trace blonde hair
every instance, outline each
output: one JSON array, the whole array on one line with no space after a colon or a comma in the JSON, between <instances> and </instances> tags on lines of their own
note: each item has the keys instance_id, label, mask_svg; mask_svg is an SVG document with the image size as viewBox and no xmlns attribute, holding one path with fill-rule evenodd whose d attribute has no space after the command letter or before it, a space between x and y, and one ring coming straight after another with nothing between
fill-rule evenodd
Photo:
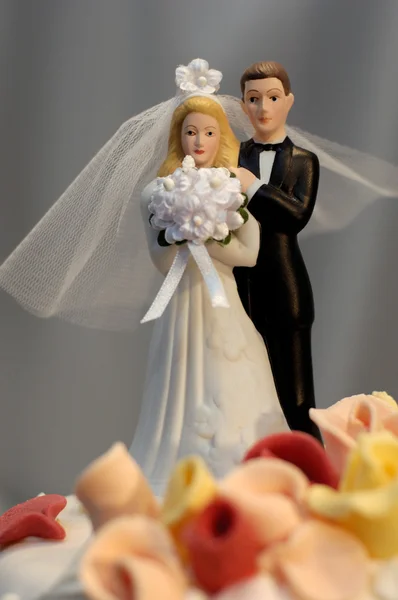
<instances>
[{"instance_id":1,"label":"blonde hair","mask_svg":"<svg viewBox=\"0 0 398 600\"><path fill-rule=\"evenodd\" d=\"M239 148L239 142L233 133L228 121L227 117L221 105L213 99L205 97L197 96L188 99L179 106L173 113L170 129L168 144L168 152L165 160L158 171L158 176L163 177L173 173L177 168L181 166L184 156L181 141L181 135L182 125L186 117L191 113L200 113L214 117L218 122L220 129L220 141L219 148L214 163L213 167L222 167L237 166L238 162Z\"/></svg>"}]
</instances>

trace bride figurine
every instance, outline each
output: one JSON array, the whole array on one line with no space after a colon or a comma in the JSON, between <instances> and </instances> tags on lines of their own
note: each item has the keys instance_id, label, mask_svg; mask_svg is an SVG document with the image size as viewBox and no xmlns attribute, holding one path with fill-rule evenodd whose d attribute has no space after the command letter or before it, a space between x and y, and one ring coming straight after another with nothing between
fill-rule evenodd
<instances>
[{"instance_id":1,"label":"bride figurine","mask_svg":"<svg viewBox=\"0 0 398 600\"><path fill-rule=\"evenodd\" d=\"M141 412L135 436L130 452L142 467L155 492L160 495L177 460L186 455L200 454L217 477L222 477L241 460L246 449L259 438L268 434L288 429L278 399L265 344L242 306L233 274L234 266L255 266L259 249L260 235L258 222L241 207L243 200L238 179L232 179L228 167L237 165L239 144L231 129L224 108L211 90L205 94L199 87L190 94L180 96L180 104L172 115L167 157L159 170L160 179L156 179L145 188L141 203L149 250L154 265L167 278L146 319L156 318L149 354L148 371ZM196 63L187 67L186 77L180 83L195 76ZM221 74L210 72L213 80L221 79ZM171 294L166 310L158 316Z\"/></svg>"},{"instance_id":2,"label":"bride figurine","mask_svg":"<svg viewBox=\"0 0 398 600\"><path fill-rule=\"evenodd\" d=\"M244 451L262 435L288 429L279 403L264 342L247 315L238 296L233 267L256 264L260 234L258 224L245 209L239 180L228 169L238 165L239 142L230 125L242 139L251 135L251 126L237 99L216 94L223 74L209 67L205 60L198 59L176 69L177 95L125 122L0 268L0 286L16 298L24 308L41 317L57 316L74 323L96 328L135 331L140 322L154 321L141 413L130 451L160 496L177 459L188 454L200 454L217 477L223 475L242 458Z\"/></svg>"}]
</instances>

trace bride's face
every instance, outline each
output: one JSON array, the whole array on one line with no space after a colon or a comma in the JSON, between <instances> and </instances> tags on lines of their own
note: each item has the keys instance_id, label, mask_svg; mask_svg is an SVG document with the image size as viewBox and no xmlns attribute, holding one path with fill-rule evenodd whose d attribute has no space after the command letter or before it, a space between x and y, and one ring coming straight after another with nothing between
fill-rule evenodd
<instances>
[{"instance_id":1,"label":"bride's face","mask_svg":"<svg viewBox=\"0 0 398 600\"><path fill-rule=\"evenodd\" d=\"M181 142L184 155L189 155L193 157L197 167L209 167L213 166L219 147L220 139L220 128L218 122L214 117L200 113L190 113L184 120L181 131Z\"/></svg>"}]
</instances>

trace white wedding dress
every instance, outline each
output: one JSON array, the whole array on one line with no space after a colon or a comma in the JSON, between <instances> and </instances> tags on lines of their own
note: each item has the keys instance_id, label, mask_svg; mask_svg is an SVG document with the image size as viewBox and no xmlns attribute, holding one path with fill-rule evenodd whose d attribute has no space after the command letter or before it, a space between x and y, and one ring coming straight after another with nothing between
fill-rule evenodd
<instances>
[{"instance_id":1,"label":"white wedding dress","mask_svg":"<svg viewBox=\"0 0 398 600\"><path fill-rule=\"evenodd\" d=\"M233 273L234 266L253 266L256 262L260 240L258 223L250 216L248 222L235 233L229 245L223 247L213 242L206 246L220 276L229 302L230 308L213 308L206 285L196 264L191 258L177 289L164 313L155 323L149 353L147 376L140 415L130 453L141 467L156 494L162 496L172 470L178 460L187 455L198 454L202 456L215 476L222 477L241 460L246 449L261 437L271 433L288 430L277 396L266 348L262 339L241 304ZM157 232L149 226L148 206L152 183L143 191L142 208L150 253L154 264L164 276L168 273L179 246L160 247L157 241Z\"/></svg>"}]
</instances>

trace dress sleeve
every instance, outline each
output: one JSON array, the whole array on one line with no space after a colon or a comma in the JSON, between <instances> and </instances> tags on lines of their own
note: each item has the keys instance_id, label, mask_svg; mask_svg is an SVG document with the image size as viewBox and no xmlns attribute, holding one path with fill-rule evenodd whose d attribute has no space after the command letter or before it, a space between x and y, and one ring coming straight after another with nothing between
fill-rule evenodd
<instances>
[{"instance_id":1,"label":"dress sleeve","mask_svg":"<svg viewBox=\"0 0 398 600\"><path fill-rule=\"evenodd\" d=\"M211 242L206 245L209 253L212 258L230 267L237 267L241 266L252 267L256 264L260 245L260 229L258 223L249 212L249 218L246 223L232 234L232 239L228 245L222 246L216 242Z\"/></svg>"}]
</instances>

